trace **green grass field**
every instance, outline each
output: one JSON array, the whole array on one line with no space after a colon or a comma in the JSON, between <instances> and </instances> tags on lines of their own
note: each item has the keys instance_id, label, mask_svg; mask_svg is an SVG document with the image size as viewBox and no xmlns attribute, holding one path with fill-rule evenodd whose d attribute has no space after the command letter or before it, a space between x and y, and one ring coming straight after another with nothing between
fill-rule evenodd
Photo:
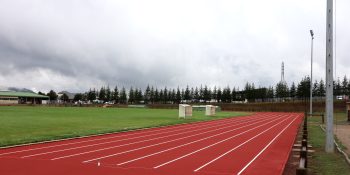
<instances>
[{"instance_id":1,"label":"green grass field","mask_svg":"<svg viewBox=\"0 0 350 175\"><path fill-rule=\"evenodd\" d=\"M192 119L178 119L178 110L156 109L119 108L90 108L68 107L18 107L12 106L10 107L0 107L0 146L6 146L27 143L66 138L112 132L123 131L140 128L160 126L216 119L246 115L249 113L237 112L218 112L215 117L204 116L204 111L194 111Z\"/></svg>"},{"instance_id":2,"label":"green grass field","mask_svg":"<svg viewBox=\"0 0 350 175\"><path fill-rule=\"evenodd\" d=\"M320 125L322 121L320 117L313 117L309 119L309 141L313 148L316 152L312 154L312 158L309 164L311 174L330 175L335 175L333 174L342 175L350 175L350 166L346 163L344 158L339 153L335 153L331 154L325 152L325 133L321 130ZM346 118L345 113L335 113L335 123L342 123L346 122Z\"/></svg>"}]
</instances>

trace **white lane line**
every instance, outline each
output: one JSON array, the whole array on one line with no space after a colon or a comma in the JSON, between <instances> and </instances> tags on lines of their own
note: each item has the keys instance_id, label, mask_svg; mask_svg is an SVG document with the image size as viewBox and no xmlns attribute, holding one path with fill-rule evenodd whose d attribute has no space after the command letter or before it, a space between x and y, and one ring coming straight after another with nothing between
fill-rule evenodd
<instances>
[{"instance_id":1,"label":"white lane line","mask_svg":"<svg viewBox=\"0 0 350 175\"><path fill-rule=\"evenodd\" d=\"M94 144L86 145L78 147L74 147L70 148L57 150L45 152L34 154L23 156L20 158L25 158L32 157L36 156L49 154L66 151L89 147L101 145L105 144L118 142L130 140L138 138L141 138L148 137L156 135L161 135L159 134L150 134L152 135L148 135L136 137L124 139L111 141L107 142L98 143ZM237 123L237 121L230 121L230 123L228 123L220 124L204 128L202 126L201 129L193 130L191 130L187 132L183 132L175 134L158 137L152 139L148 139L137 142L137 143L141 143L143 141L148 141L155 140L163 138L171 137L172 136L184 134L193 132L207 129L217 127L233 124L231 123ZM188 129L183 129L183 131L186 130ZM163 134L165 133L160 133ZM240 123L242 123L241 121ZM191 129L193 129L192 127Z\"/></svg>"},{"instance_id":2,"label":"white lane line","mask_svg":"<svg viewBox=\"0 0 350 175\"><path fill-rule=\"evenodd\" d=\"M139 160L146 158L163 153L169 151L179 148L195 143L212 138L213 137L214 137L225 134L225 133L232 132L232 130L228 130L230 131L227 131L217 134L204 138L190 142L174 147L170 148L157 152L150 154L137 158L127 161L117 164L118 166L126 164ZM242 133L235 135L235 137L242 134Z\"/></svg>"},{"instance_id":3,"label":"white lane line","mask_svg":"<svg viewBox=\"0 0 350 175\"><path fill-rule=\"evenodd\" d=\"M252 163L253 162L269 147L286 129L300 116L297 116L292 122L276 135L262 150L247 164L238 172L238 175L239 175L244 171L245 171L247 167L249 167Z\"/></svg>"},{"instance_id":4,"label":"white lane line","mask_svg":"<svg viewBox=\"0 0 350 175\"><path fill-rule=\"evenodd\" d=\"M201 151L209 148L224 142L228 140L232 139L239 136L251 131L262 126L266 125L275 121L276 120L280 119L281 118L276 118L278 119L275 119L271 121L266 123L250 129L245 131L241 133L230 137L215 143L202 148L197 150L184 155L169 161L161 164L152 168L156 169L166 165L174 162L189 156L199 152Z\"/></svg>"},{"instance_id":5,"label":"white lane line","mask_svg":"<svg viewBox=\"0 0 350 175\"><path fill-rule=\"evenodd\" d=\"M106 150L130 145L144 142L153 140L157 140L159 139L168 137L176 135L185 134L183 133L177 133L179 134L175 134L156 138L134 142L126 144L113 146L112 147L102 148L100 149L83 152L78 153L64 156L58 157L52 159L50 160L55 160L72 157L86 154L95 152L102 151ZM233 122L228 124L236 123L236 125L224 127L225 128L220 128L213 130L208 131L193 135L185 137L192 137L198 135L204 134L210 132L227 128L239 125L243 123L247 123L251 121L249 120L250 121L237 122ZM188 132L193 132L197 130L191 131ZM212 127L216 127L218 126L214 126ZM206 129L208 128L203 128ZM199 129L202 130L204 129Z\"/></svg>"},{"instance_id":6,"label":"white lane line","mask_svg":"<svg viewBox=\"0 0 350 175\"><path fill-rule=\"evenodd\" d=\"M276 124L272 126L260 133L249 139L237 146L228 151L212 160L203 165L198 168L193 171L196 172L207 166L212 163L219 159L235 150L249 142L257 137L261 135L269 130L270 130L279 124L290 118L289 116L288 118L287 118ZM291 123L296 119L296 118L293 119Z\"/></svg>"},{"instance_id":7,"label":"white lane line","mask_svg":"<svg viewBox=\"0 0 350 175\"><path fill-rule=\"evenodd\" d=\"M37 148L26 149L17 151L6 152L4 153L0 153L0 156L5 155L17 153L32 151L37 150L45 149L63 146L78 144L83 143L102 140L111 139L122 137L126 137L128 136L144 134L162 131L164 130L177 129L181 129L185 128L185 129L201 127L205 126L219 123L223 123L227 122L225 118L223 122L223 120L217 121L216 122L214 121L202 123L194 124L196 123L186 125L176 126L171 126L160 129L154 130L154 128L149 130L150 131L143 130L145 131L135 131L138 133L134 133L121 135L118 134L124 134L122 133L115 133L119 135L116 136L106 137L96 139L92 139L76 142L67 143L63 144L58 144L50 146L41 147ZM244 119L248 119L256 117L256 116L253 115L246 118ZM230 121L234 121L238 119L236 118L231 118L233 119L227 119ZM99 137L101 136L97 136L95 137ZM193 126L195 127L190 127Z\"/></svg>"},{"instance_id":8,"label":"white lane line","mask_svg":"<svg viewBox=\"0 0 350 175\"><path fill-rule=\"evenodd\" d=\"M193 136L189 136L176 139L168 141L155 144L142 147L126 151L113 154L105 156L92 159L84 161L83 162L83 163L87 163L92 161L104 159L106 158L115 156L131 152L147 148L156 146L172 142L185 139L186 138L187 138L195 136L194 134ZM203 134L201 133L199 134L195 134L198 135ZM242 126L245 127L250 125L245 125L247 126ZM237 128L235 129L239 129L241 128Z\"/></svg>"}]
</instances>

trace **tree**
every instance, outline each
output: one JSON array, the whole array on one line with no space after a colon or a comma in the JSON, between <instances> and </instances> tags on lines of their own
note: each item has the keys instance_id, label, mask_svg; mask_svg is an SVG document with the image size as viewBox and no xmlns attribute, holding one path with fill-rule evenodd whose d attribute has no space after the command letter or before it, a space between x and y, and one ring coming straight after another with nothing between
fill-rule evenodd
<instances>
[{"instance_id":1,"label":"tree","mask_svg":"<svg viewBox=\"0 0 350 175\"><path fill-rule=\"evenodd\" d=\"M122 87L122 89L120 93L120 103L125 104L126 104L127 100L127 98L126 91L124 87Z\"/></svg>"},{"instance_id":2,"label":"tree","mask_svg":"<svg viewBox=\"0 0 350 175\"><path fill-rule=\"evenodd\" d=\"M319 84L317 92L317 96L321 97L325 97L325 92L326 94L325 89L325 85L323 80L321 79L319 83Z\"/></svg>"},{"instance_id":3,"label":"tree","mask_svg":"<svg viewBox=\"0 0 350 175\"><path fill-rule=\"evenodd\" d=\"M350 83L348 83L347 88L347 94L346 95L350 96Z\"/></svg>"},{"instance_id":4,"label":"tree","mask_svg":"<svg viewBox=\"0 0 350 175\"><path fill-rule=\"evenodd\" d=\"M69 99L68 95L65 93L64 92L60 98L60 100L64 101L62 102L67 102Z\"/></svg>"},{"instance_id":5,"label":"tree","mask_svg":"<svg viewBox=\"0 0 350 175\"><path fill-rule=\"evenodd\" d=\"M103 87L102 86L99 92L99 100L105 102L106 100L106 89Z\"/></svg>"},{"instance_id":6,"label":"tree","mask_svg":"<svg viewBox=\"0 0 350 175\"><path fill-rule=\"evenodd\" d=\"M218 87L214 86L211 96L212 99L216 100L217 98L217 88Z\"/></svg>"},{"instance_id":7,"label":"tree","mask_svg":"<svg viewBox=\"0 0 350 175\"><path fill-rule=\"evenodd\" d=\"M333 88L334 92L334 95L337 96L342 95L341 84L339 79L335 82L333 83L335 84Z\"/></svg>"},{"instance_id":8,"label":"tree","mask_svg":"<svg viewBox=\"0 0 350 175\"><path fill-rule=\"evenodd\" d=\"M194 94L195 92L193 87L191 87L190 95L190 99L192 102L194 98Z\"/></svg>"},{"instance_id":9,"label":"tree","mask_svg":"<svg viewBox=\"0 0 350 175\"><path fill-rule=\"evenodd\" d=\"M40 95L46 95L46 94L40 91L37 93Z\"/></svg>"},{"instance_id":10,"label":"tree","mask_svg":"<svg viewBox=\"0 0 350 175\"><path fill-rule=\"evenodd\" d=\"M83 98L83 94L79 93L78 93L74 95L73 101L77 102L75 101L81 101Z\"/></svg>"},{"instance_id":11,"label":"tree","mask_svg":"<svg viewBox=\"0 0 350 175\"><path fill-rule=\"evenodd\" d=\"M147 103L148 105L149 101L151 101L151 90L149 85L147 85L144 95L144 101L146 105Z\"/></svg>"},{"instance_id":12,"label":"tree","mask_svg":"<svg viewBox=\"0 0 350 175\"><path fill-rule=\"evenodd\" d=\"M274 91L275 93L273 86L270 86L267 91L267 98L272 99L275 97Z\"/></svg>"},{"instance_id":13,"label":"tree","mask_svg":"<svg viewBox=\"0 0 350 175\"><path fill-rule=\"evenodd\" d=\"M184 96L184 100L186 100L188 102L190 99L191 101L190 90L188 85L187 85Z\"/></svg>"},{"instance_id":14,"label":"tree","mask_svg":"<svg viewBox=\"0 0 350 175\"><path fill-rule=\"evenodd\" d=\"M115 86L113 94L113 99L115 104L118 104L120 100L119 91L117 86Z\"/></svg>"},{"instance_id":15,"label":"tree","mask_svg":"<svg viewBox=\"0 0 350 175\"><path fill-rule=\"evenodd\" d=\"M319 85L317 81L318 80L316 80L313 85L312 90L312 92L313 96L317 96L318 94Z\"/></svg>"},{"instance_id":16,"label":"tree","mask_svg":"<svg viewBox=\"0 0 350 175\"><path fill-rule=\"evenodd\" d=\"M349 83L346 76L344 76L342 83L342 88L341 86L342 91L342 95L348 95L348 93L349 93L347 88Z\"/></svg>"},{"instance_id":17,"label":"tree","mask_svg":"<svg viewBox=\"0 0 350 175\"><path fill-rule=\"evenodd\" d=\"M237 101L237 92L235 86L232 90L231 94L232 98L232 101Z\"/></svg>"},{"instance_id":18,"label":"tree","mask_svg":"<svg viewBox=\"0 0 350 175\"><path fill-rule=\"evenodd\" d=\"M162 100L164 104L166 104L168 100L168 91L167 87L165 87L163 92L163 96Z\"/></svg>"},{"instance_id":19,"label":"tree","mask_svg":"<svg viewBox=\"0 0 350 175\"><path fill-rule=\"evenodd\" d=\"M279 82L276 86L276 97L280 99L284 99L289 96L289 93L287 84L284 82Z\"/></svg>"},{"instance_id":20,"label":"tree","mask_svg":"<svg viewBox=\"0 0 350 175\"><path fill-rule=\"evenodd\" d=\"M112 100L112 96L111 91L109 87L108 85L105 91L106 92L106 96L105 101L109 101L108 102Z\"/></svg>"},{"instance_id":21,"label":"tree","mask_svg":"<svg viewBox=\"0 0 350 175\"><path fill-rule=\"evenodd\" d=\"M141 102L143 99L142 90L140 89L135 88L133 96L134 100L132 101L135 103L141 103Z\"/></svg>"},{"instance_id":22,"label":"tree","mask_svg":"<svg viewBox=\"0 0 350 175\"><path fill-rule=\"evenodd\" d=\"M204 98L204 90L201 84L199 91L199 101L203 100Z\"/></svg>"},{"instance_id":23,"label":"tree","mask_svg":"<svg viewBox=\"0 0 350 175\"><path fill-rule=\"evenodd\" d=\"M176 103L179 103L177 104L181 103L181 93L179 87L177 88L176 97Z\"/></svg>"},{"instance_id":24,"label":"tree","mask_svg":"<svg viewBox=\"0 0 350 175\"><path fill-rule=\"evenodd\" d=\"M48 94L47 92L47 96L49 96L50 100L57 100L58 95L57 95L55 91L51 90L50 90Z\"/></svg>"},{"instance_id":25,"label":"tree","mask_svg":"<svg viewBox=\"0 0 350 175\"><path fill-rule=\"evenodd\" d=\"M222 91L220 87L219 87L217 91L217 94L216 99L218 103L220 103L222 98Z\"/></svg>"},{"instance_id":26,"label":"tree","mask_svg":"<svg viewBox=\"0 0 350 175\"><path fill-rule=\"evenodd\" d=\"M129 95L128 103L132 103L131 104L135 102L135 94L132 86L131 88L130 86Z\"/></svg>"},{"instance_id":27,"label":"tree","mask_svg":"<svg viewBox=\"0 0 350 175\"><path fill-rule=\"evenodd\" d=\"M294 98L296 97L296 87L294 82L293 82L290 89L290 96L293 100L294 102Z\"/></svg>"},{"instance_id":28,"label":"tree","mask_svg":"<svg viewBox=\"0 0 350 175\"><path fill-rule=\"evenodd\" d=\"M203 91L203 98L204 102L207 102L211 100L211 91L207 86L206 84Z\"/></svg>"},{"instance_id":29,"label":"tree","mask_svg":"<svg viewBox=\"0 0 350 175\"><path fill-rule=\"evenodd\" d=\"M310 95L310 78L308 77L304 77L300 82L298 85L297 90L297 97L300 98L304 99L305 101Z\"/></svg>"},{"instance_id":30,"label":"tree","mask_svg":"<svg viewBox=\"0 0 350 175\"><path fill-rule=\"evenodd\" d=\"M158 89L156 87L154 95L154 100L157 104L160 100L160 97Z\"/></svg>"},{"instance_id":31,"label":"tree","mask_svg":"<svg viewBox=\"0 0 350 175\"><path fill-rule=\"evenodd\" d=\"M195 102L199 102L200 100L200 96L198 88L196 87L194 92L194 96Z\"/></svg>"},{"instance_id":32,"label":"tree","mask_svg":"<svg viewBox=\"0 0 350 175\"><path fill-rule=\"evenodd\" d=\"M91 101L91 102L95 100L96 100L96 93L95 89L93 90L90 89L87 95L87 100Z\"/></svg>"},{"instance_id":33,"label":"tree","mask_svg":"<svg viewBox=\"0 0 350 175\"><path fill-rule=\"evenodd\" d=\"M175 89L172 89L171 95L171 99L170 99L174 105L176 102L176 94Z\"/></svg>"}]
</instances>

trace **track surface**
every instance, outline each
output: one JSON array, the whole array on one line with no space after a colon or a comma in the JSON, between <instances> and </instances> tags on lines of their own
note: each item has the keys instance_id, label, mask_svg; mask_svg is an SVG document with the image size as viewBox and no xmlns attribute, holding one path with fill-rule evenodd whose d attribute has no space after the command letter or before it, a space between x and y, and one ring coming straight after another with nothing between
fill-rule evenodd
<instances>
[{"instance_id":1,"label":"track surface","mask_svg":"<svg viewBox=\"0 0 350 175\"><path fill-rule=\"evenodd\" d=\"M296 113L257 113L250 116L195 123L120 133L47 143L4 149L0 149L0 173L8 175L63 175L95 175L99 174L108 175L190 175L195 174L211 175L246 174L282 174L303 115Z\"/></svg>"}]
</instances>

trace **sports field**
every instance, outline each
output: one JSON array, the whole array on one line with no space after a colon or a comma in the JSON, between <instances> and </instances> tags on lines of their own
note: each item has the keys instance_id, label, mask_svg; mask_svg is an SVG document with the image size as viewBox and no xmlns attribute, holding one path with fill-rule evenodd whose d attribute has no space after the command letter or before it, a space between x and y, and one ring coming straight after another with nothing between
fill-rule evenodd
<instances>
[{"instance_id":1,"label":"sports field","mask_svg":"<svg viewBox=\"0 0 350 175\"><path fill-rule=\"evenodd\" d=\"M256 113L245 117L238 117L188 124L149 129L91 137L25 146L0 150L0 166L4 174L18 175L22 174L33 175L58 175L63 174L70 175L83 174L87 175L104 174L137 175L145 175L149 174L160 175L190 175L200 174L207 175L230 174L266 174L273 175L282 174L285 164L287 160L304 114L294 113Z\"/></svg>"},{"instance_id":2,"label":"sports field","mask_svg":"<svg viewBox=\"0 0 350 175\"><path fill-rule=\"evenodd\" d=\"M12 106L10 107L0 107L0 121L1 125L0 130L0 146L4 146L20 144L41 141L74 137L103 133L129 130L139 128L151 127L208 120L230 117L237 116L246 115L249 113L231 112L218 112L215 117L204 116L204 112L194 111L192 119L180 120L178 118L178 110L149 109L127 108L90 108L68 107L18 107Z\"/></svg>"}]
</instances>

